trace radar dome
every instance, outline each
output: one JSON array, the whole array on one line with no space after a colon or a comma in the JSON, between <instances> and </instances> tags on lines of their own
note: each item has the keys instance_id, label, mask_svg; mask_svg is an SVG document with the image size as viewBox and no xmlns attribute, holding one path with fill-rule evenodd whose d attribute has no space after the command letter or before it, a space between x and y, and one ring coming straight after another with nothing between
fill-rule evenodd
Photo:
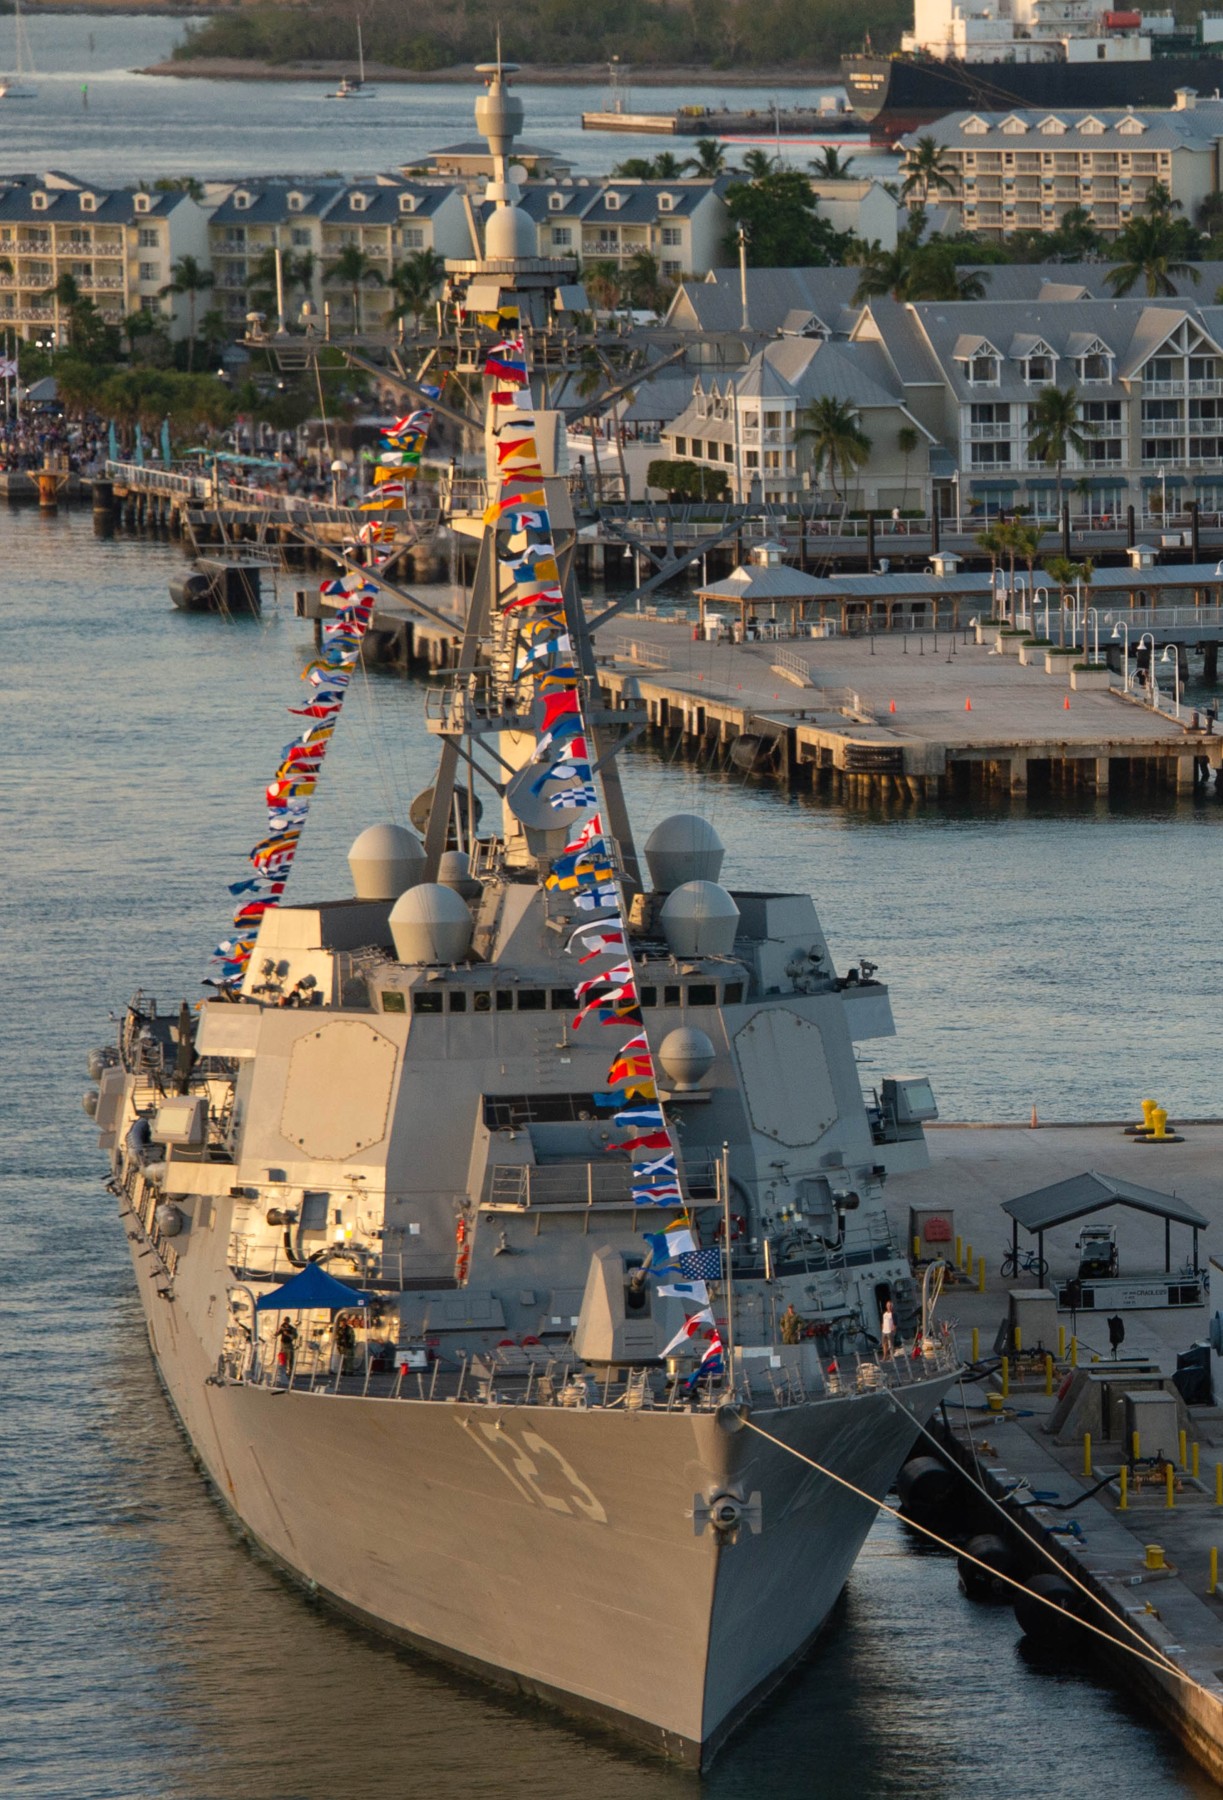
<instances>
[{"instance_id":1,"label":"radar dome","mask_svg":"<svg viewBox=\"0 0 1223 1800\"><path fill-rule=\"evenodd\" d=\"M683 1090L696 1088L715 1060L715 1046L706 1032L694 1027L681 1027L673 1030L664 1037L658 1048L657 1061L676 1089Z\"/></svg>"},{"instance_id":2,"label":"radar dome","mask_svg":"<svg viewBox=\"0 0 1223 1800\"><path fill-rule=\"evenodd\" d=\"M533 257L538 253L538 242L535 222L525 210L513 204L500 205L489 215L485 226L484 256L486 261L515 260Z\"/></svg>"},{"instance_id":3,"label":"radar dome","mask_svg":"<svg viewBox=\"0 0 1223 1800\"><path fill-rule=\"evenodd\" d=\"M472 916L464 900L451 889L435 883L421 883L403 893L392 908L389 921L397 959L407 965L450 964L463 959L469 946L473 928Z\"/></svg>"},{"instance_id":4,"label":"radar dome","mask_svg":"<svg viewBox=\"0 0 1223 1800\"><path fill-rule=\"evenodd\" d=\"M689 880L672 892L662 907L661 920L666 941L675 957L684 958L729 955L733 949L740 912L731 895L721 885L709 880Z\"/></svg>"},{"instance_id":5,"label":"radar dome","mask_svg":"<svg viewBox=\"0 0 1223 1800\"><path fill-rule=\"evenodd\" d=\"M384 823L370 826L359 835L349 851L348 860L357 898L365 900L393 900L422 879L425 865L424 851L418 839L405 828L396 824Z\"/></svg>"},{"instance_id":6,"label":"radar dome","mask_svg":"<svg viewBox=\"0 0 1223 1800\"><path fill-rule=\"evenodd\" d=\"M680 813L664 818L650 834L645 846L645 854L654 888L668 894L686 882L717 882L726 851L717 831L704 819L697 814Z\"/></svg>"}]
</instances>

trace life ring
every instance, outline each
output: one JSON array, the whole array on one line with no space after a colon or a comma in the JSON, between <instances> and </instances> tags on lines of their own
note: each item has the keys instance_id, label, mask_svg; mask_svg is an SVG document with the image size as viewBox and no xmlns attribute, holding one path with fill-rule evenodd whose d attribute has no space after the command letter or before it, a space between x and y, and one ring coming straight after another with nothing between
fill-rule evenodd
<instances>
[{"instance_id":1,"label":"life ring","mask_svg":"<svg viewBox=\"0 0 1223 1800\"><path fill-rule=\"evenodd\" d=\"M746 1237L747 1229L747 1220L743 1214L733 1213L729 1216L730 1240L732 1244L741 1241ZM726 1236L726 1220L720 1220L716 1229L715 1237L720 1240L724 1240Z\"/></svg>"}]
</instances>

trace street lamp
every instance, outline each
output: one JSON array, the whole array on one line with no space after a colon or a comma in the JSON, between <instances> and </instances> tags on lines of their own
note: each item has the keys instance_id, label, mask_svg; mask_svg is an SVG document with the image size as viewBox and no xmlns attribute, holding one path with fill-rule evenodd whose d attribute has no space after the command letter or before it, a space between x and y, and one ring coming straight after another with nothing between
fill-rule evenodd
<instances>
[{"instance_id":1,"label":"street lamp","mask_svg":"<svg viewBox=\"0 0 1223 1800\"><path fill-rule=\"evenodd\" d=\"M1166 645L1160 659L1163 663L1172 662L1174 671L1174 687L1175 713L1178 720L1180 715L1181 685L1180 675L1179 652L1178 647L1174 645Z\"/></svg>"},{"instance_id":2,"label":"street lamp","mask_svg":"<svg viewBox=\"0 0 1223 1800\"><path fill-rule=\"evenodd\" d=\"M1167 507L1166 474L1165 468L1161 467L1158 472L1161 485L1161 529L1167 531Z\"/></svg>"},{"instance_id":3,"label":"street lamp","mask_svg":"<svg viewBox=\"0 0 1223 1800\"><path fill-rule=\"evenodd\" d=\"M1121 640L1123 644L1123 693L1129 693L1129 627L1127 622L1119 621L1114 626L1111 636L1114 641Z\"/></svg>"},{"instance_id":4,"label":"street lamp","mask_svg":"<svg viewBox=\"0 0 1223 1800\"><path fill-rule=\"evenodd\" d=\"M1139 654L1144 644L1149 646L1147 673L1148 701L1153 707L1156 703L1155 654L1156 647L1153 634L1145 631L1139 639L1136 647L1135 656L1136 669Z\"/></svg>"},{"instance_id":5,"label":"street lamp","mask_svg":"<svg viewBox=\"0 0 1223 1800\"><path fill-rule=\"evenodd\" d=\"M1088 608L1084 616L1083 638L1084 654L1084 662L1099 664L1099 614L1097 608ZM1093 636L1094 641L1092 654L1089 660L1087 652L1087 622L1090 618L1092 622Z\"/></svg>"},{"instance_id":6,"label":"street lamp","mask_svg":"<svg viewBox=\"0 0 1223 1800\"><path fill-rule=\"evenodd\" d=\"M1044 595L1045 615L1045 622L1044 635L1046 640L1050 639L1051 623L1051 604L1049 588L1045 585L1039 585L1034 588L1032 599L1032 624L1035 629L1037 608L1041 595Z\"/></svg>"},{"instance_id":7,"label":"street lamp","mask_svg":"<svg viewBox=\"0 0 1223 1800\"><path fill-rule=\"evenodd\" d=\"M956 535L962 534L960 477L958 469L953 473L952 480L955 492Z\"/></svg>"}]
</instances>

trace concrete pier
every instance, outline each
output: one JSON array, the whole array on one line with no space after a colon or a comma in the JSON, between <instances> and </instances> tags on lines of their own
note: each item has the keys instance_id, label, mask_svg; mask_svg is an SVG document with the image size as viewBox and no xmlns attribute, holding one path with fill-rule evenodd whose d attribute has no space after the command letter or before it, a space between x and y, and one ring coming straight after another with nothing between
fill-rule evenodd
<instances>
[{"instance_id":1,"label":"concrete pier","mask_svg":"<svg viewBox=\"0 0 1223 1800\"><path fill-rule=\"evenodd\" d=\"M1083 1617L1125 1639L1117 1620L1134 1627L1153 1653L1170 1659L1190 1681L1106 1646L1068 1621L1058 1639L1068 1655L1101 1653L1110 1672L1143 1700L1217 1782L1223 1779L1223 1592L1211 1593L1212 1549L1223 1550L1223 1507L1217 1500L1216 1465L1223 1465L1223 1406L1180 1407L1186 1435L1184 1465L1179 1440L1139 1447L1152 1458L1161 1449L1173 1465L1173 1506L1169 1509L1165 1477L1127 1484L1126 1507L1121 1507L1118 1474L1130 1448L1115 1422L1091 1444L1092 1475L1086 1475L1081 1432L1050 1433L1059 1391L1071 1369L1072 1331L1078 1368L1126 1386L1129 1367L1135 1387L1149 1388L1175 1371L1177 1353L1207 1335L1213 1301L1194 1307L1123 1311L1125 1339L1114 1365L1105 1312L1059 1313L1066 1344L1022 1342L1020 1358L1011 1353L1003 1411L989 1411L988 1394L1000 1397L1000 1375L965 1385L964 1402L949 1400L946 1408L953 1453L1089 1591L1099 1606L1082 1597ZM1002 1278L999 1262L1010 1241L1010 1221L1000 1203L1092 1168L1123 1175L1189 1202L1212 1222L1203 1249L1223 1258L1223 1198L1217 1181L1223 1122L1180 1125L1184 1142L1138 1148L1117 1125L1031 1127L928 1126L931 1168L893 1178L887 1194L894 1230L906 1236L909 1206L935 1206L952 1215L962 1261L971 1245L975 1270L946 1293L941 1308L957 1320L957 1339L966 1357L976 1327L982 1358L990 1355L1009 1316L1010 1292L1032 1291L1036 1277ZM1163 1220L1129 1211L1102 1215L1117 1224L1123 1275L1165 1269L1166 1245ZM1045 1234L1050 1288L1076 1271L1077 1221ZM1059 1510L1108 1475L1110 1484L1069 1511ZM1166 1567L1149 1569L1146 1548L1160 1547ZM1051 1395L1044 1359L1047 1350L1054 1358ZM976 1268L985 1256L985 1291L979 1291ZM1050 1566L1028 1555L1028 1569ZM997 1516L981 1529L999 1531Z\"/></svg>"},{"instance_id":2,"label":"concrete pier","mask_svg":"<svg viewBox=\"0 0 1223 1800\"><path fill-rule=\"evenodd\" d=\"M693 640L691 625L633 618L627 629L611 625L598 639L601 684L612 706L640 701L653 728L688 741L692 749L753 741L751 756L735 755L735 765L856 801L917 801L988 794L1021 796L1048 791L1102 793L1139 786L1188 793L1223 761L1223 740L1182 704L1180 721L1173 716L1171 669L1162 672L1161 711L1146 705L1142 689L1123 693L1121 674L1075 669L1073 656L1024 662L967 632L928 631L726 645Z\"/></svg>"}]
</instances>

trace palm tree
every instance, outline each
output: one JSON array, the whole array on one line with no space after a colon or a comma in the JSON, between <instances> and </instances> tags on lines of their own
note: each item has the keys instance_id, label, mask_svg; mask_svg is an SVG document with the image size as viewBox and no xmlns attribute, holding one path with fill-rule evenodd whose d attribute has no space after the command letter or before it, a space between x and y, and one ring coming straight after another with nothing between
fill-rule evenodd
<instances>
[{"instance_id":1,"label":"palm tree","mask_svg":"<svg viewBox=\"0 0 1223 1800\"><path fill-rule=\"evenodd\" d=\"M652 178L660 180L674 180L682 178L688 164L680 160L673 152L663 151L654 157L651 170Z\"/></svg>"},{"instance_id":2,"label":"palm tree","mask_svg":"<svg viewBox=\"0 0 1223 1800\"><path fill-rule=\"evenodd\" d=\"M848 499L838 490L838 473L847 488L849 476L868 462L873 442L863 433L857 412L850 402L825 395L813 401L801 414L801 423L795 433L796 442L810 442L812 465L818 479L827 465L835 497L845 505Z\"/></svg>"},{"instance_id":3,"label":"palm tree","mask_svg":"<svg viewBox=\"0 0 1223 1800\"><path fill-rule=\"evenodd\" d=\"M1113 243L1112 266L1105 279L1117 296L1127 296L1141 280L1148 296L1174 295L1177 291L1175 278L1187 278L1196 284L1199 272L1183 257L1183 227L1161 215L1134 218Z\"/></svg>"},{"instance_id":4,"label":"palm tree","mask_svg":"<svg viewBox=\"0 0 1223 1800\"><path fill-rule=\"evenodd\" d=\"M1157 180L1149 186L1144 199L1145 210L1149 217L1171 220L1174 213L1183 210L1182 202L1174 197L1166 183Z\"/></svg>"},{"instance_id":5,"label":"palm tree","mask_svg":"<svg viewBox=\"0 0 1223 1800\"><path fill-rule=\"evenodd\" d=\"M920 434L913 425L904 425L897 432L897 447L904 458L904 473L902 503L902 509L907 509L907 500L909 481L909 465L912 454L916 452L920 443Z\"/></svg>"},{"instance_id":6,"label":"palm tree","mask_svg":"<svg viewBox=\"0 0 1223 1800\"><path fill-rule=\"evenodd\" d=\"M1031 456L1056 469L1056 508L1058 519L1062 517L1064 468L1070 450L1085 455L1089 438L1098 435L1096 427L1085 422L1081 415L1079 396L1073 385L1063 389L1051 385L1042 389L1029 413L1028 449Z\"/></svg>"},{"instance_id":7,"label":"palm tree","mask_svg":"<svg viewBox=\"0 0 1223 1800\"><path fill-rule=\"evenodd\" d=\"M589 345L581 351L579 368L575 381L576 390L581 398L592 401L604 391L606 385L604 365L593 347ZM595 475L595 494L597 505L602 503L602 483L598 447L597 415L593 405L583 414L590 433Z\"/></svg>"},{"instance_id":8,"label":"palm tree","mask_svg":"<svg viewBox=\"0 0 1223 1800\"><path fill-rule=\"evenodd\" d=\"M726 158L724 148L716 138L698 138L694 144L695 155L688 159L686 166L702 178L712 178L724 172L726 168Z\"/></svg>"},{"instance_id":9,"label":"palm tree","mask_svg":"<svg viewBox=\"0 0 1223 1800\"><path fill-rule=\"evenodd\" d=\"M673 290L663 279L657 257L646 251L639 251L632 256L624 272L625 283L630 304L657 313L664 311Z\"/></svg>"},{"instance_id":10,"label":"palm tree","mask_svg":"<svg viewBox=\"0 0 1223 1800\"><path fill-rule=\"evenodd\" d=\"M1065 646L1065 615L1067 600L1075 588L1076 582L1089 583L1094 573L1094 564L1089 558L1078 564L1060 555L1049 560L1045 571L1048 576L1059 588L1059 645Z\"/></svg>"},{"instance_id":11,"label":"palm tree","mask_svg":"<svg viewBox=\"0 0 1223 1800\"><path fill-rule=\"evenodd\" d=\"M810 166L817 177L824 180L838 181L849 179L852 166L852 158L847 158L843 161L835 146L826 146L817 157L812 160Z\"/></svg>"},{"instance_id":12,"label":"palm tree","mask_svg":"<svg viewBox=\"0 0 1223 1800\"><path fill-rule=\"evenodd\" d=\"M397 303L386 315L387 323L401 322L407 316L412 316L414 333L419 333L421 320L434 299L445 270L445 260L433 249L422 249L409 254L407 258L392 268L390 282Z\"/></svg>"},{"instance_id":13,"label":"palm tree","mask_svg":"<svg viewBox=\"0 0 1223 1800\"><path fill-rule=\"evenodd\" d=\"M342 249L336 258L324 271L324 280L341 284L348 288L351 301L354 335L361 335L361 286L373 280L381 281L381 273L378 267L359 245L349 244Z\"/></svg>"},{"instance_id":14,"label":"palm tree","mask_svg":"<svg viewBox=\"0 0 1223 1800\"><path fill-rule=\"evenodd\" d=\"M159 290L160 297L173 296L186 296L188 303L188 372L192 371L196 337L196 301L198 295L211 289L214 284L214 275L193 256L185 254L172 265L170 282Z\"/></svg>"},{"instance_id":15,"label":"palm tree","mask_svg":"<svg viewBox=\"0 0 1223 1800\"><path fill-rule=\"evenodd\" d=\"M583 283L589 296L596 306L608 311L612 310L620 301L622 289L622 278L619 264L609 259L597 259L586 264L583 273Z\"/></svg>"},{"instance_id":16,"label":"palm tree","mask_svg":"<svg viewBox=\"0 0 1223 1800\"><path fill-rule=\"evenodd\" d=\"M998 562L1006 549L1005 529L1001 524L987 527L976 535L974 540L979 549L990 558L991 572L990 586L991 592L991 616L996 599L996 578Z\"/></svg>"},{"instance_id":17,"label":"palm tree","mask_svg":"<svg viewBox=\"0 0 1223 1800\"><path fill-rule=\"evenodd\" d=\"M905 298L913 264L913 251L911 245L901 239L894 249L885 251L877 241L859 251L858 256L861 273L851 304L856 307L871 298L889 296L898 301Z\"/></svg>"},{"instance_id":18,"label":"palm tree","mask_svg":"<svg viewBox=\"0 0 1223 1800\"><path fill-rule=\"evenodd\" d=\"M760 149L751 149L744 154L742 172L754 181L762 180L772 173L775 166L775 159Z\"/></svg>"},{"instance_id":19,"label":"palm tree","mask_svg":"<svg viewBox=\"0 0 1223 1800\"><path fill-rule=\"evenodd\" d=\"M905 164L906 175L901 190L905 200L915 193L919 194L921 207L926 207L932 188L937 192L954 192L956 183L956 168L943 147L932 134L920 136L907 156Z\"/></svg>"}]
</instances>

